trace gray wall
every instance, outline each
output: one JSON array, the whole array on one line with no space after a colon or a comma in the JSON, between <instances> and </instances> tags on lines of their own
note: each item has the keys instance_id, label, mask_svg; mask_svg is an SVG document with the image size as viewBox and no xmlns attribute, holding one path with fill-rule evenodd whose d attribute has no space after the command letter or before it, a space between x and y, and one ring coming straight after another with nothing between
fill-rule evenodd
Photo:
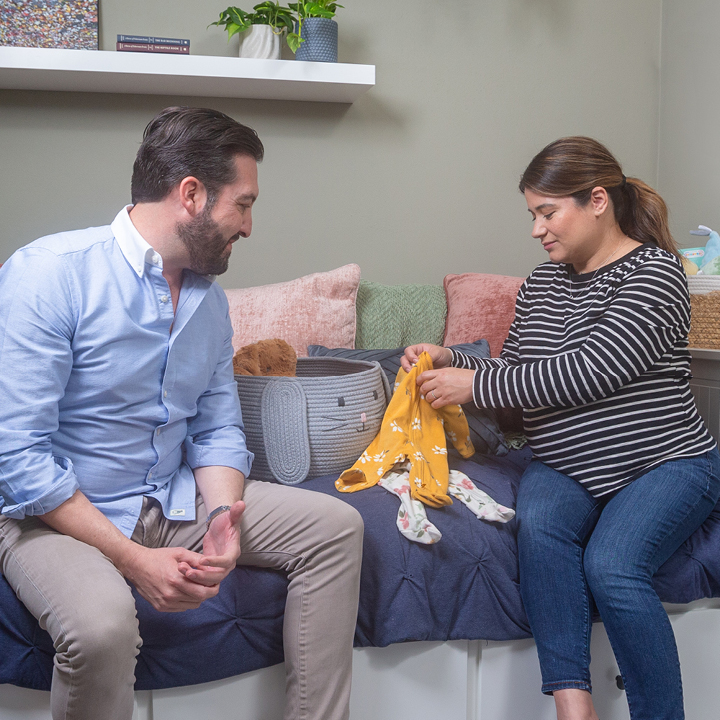
<instances>
[{"instance_id":1,"label":"gray wall","mask_svg":"<svg viewBox=\"0 0 720 720\"><path fill-rule=\"evenodd\" d=\"M706 238L693 238L688 232L701 224L720 230L720 4L716 0L663 0L662 66L660 136L659 188L671 210L671 228L680 246L690 247L704 244Z\"/></svg>"},{"instance_id":2,"label":"gray wall","mask_svg":"<svg viewBox=\"0 0 720 720\"><path fill-rule=\"evenodd\" d=\"M257 128L266 146L253 236L236 244L230 269L221 281L225 288L273 282L357 261L365 279L389 283L419 282L440 283L446 273L471 271L524 275L546 257L530 235L530 220L516 181L531 157L547 143L565 134L588 134L608 144L624 164L626 173L657 181L661 0L491 0L404 1L348 0L340 14L340 61L376 64L378 84L352 106L345 105L194 98L19 92L0 92L1 193L3 221L0 232L0 260L41 234L108 222L129 198L129 176L143 127L157 111L168 104L207 104ZM228 44L219 28L204 29L226 4L217 0L199 5L191 0L101 0L102 48L112 48L117 32L189 37L194 54L236 54L237 41Z\"/></svg>"}]
</instances>

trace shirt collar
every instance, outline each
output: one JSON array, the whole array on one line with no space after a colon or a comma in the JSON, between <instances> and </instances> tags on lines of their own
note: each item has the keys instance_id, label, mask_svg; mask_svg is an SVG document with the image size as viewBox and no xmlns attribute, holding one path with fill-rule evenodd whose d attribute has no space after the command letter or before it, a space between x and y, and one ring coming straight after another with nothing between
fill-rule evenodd
<instances>
[{"instance_id":1,"label":"shirt collar","mask_svg":"<svg viewBox=\"0 0 720 720\"><path fill-rule=\"evenodd\" d=\"M120 211L110 226L114 236L125 258L141 279L143 277L145 264L148 263L163 269L162 258L142 236L132 222L129 212L134 205L128 205ZM199 276L211 283L216 279L216 275Z\"/></svg>"},{"instance_id":2,"label":"shirt collar","mask_svg":"<svg viewBox=\"0 0 720 720\"><path fill-rule=\"evenodd\" d=\"M132 222L129 213L133 206L129 204L119 212L111 225L111 229L125 258L140 278L143 277L146 262L162 269L162 258L141 235Z\"/></svg>"}]
</instances>

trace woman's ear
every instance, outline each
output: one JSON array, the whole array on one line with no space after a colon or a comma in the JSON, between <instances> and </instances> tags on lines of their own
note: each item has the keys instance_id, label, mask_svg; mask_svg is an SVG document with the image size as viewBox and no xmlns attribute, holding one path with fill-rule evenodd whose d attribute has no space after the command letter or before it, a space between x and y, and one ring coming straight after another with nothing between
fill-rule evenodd
<instances>
[{"instance_id":1,"label":"woman's ear","mask_svg":"<svg viewBox=\"0 0 720 720\"><path fill-rule=\"evenodd\" d=\"M596 217L602 216L609 206L609 196L606 189L603 187L598 186L592 190L590 198L590 204Z\"/></svg>"}]
</instances>

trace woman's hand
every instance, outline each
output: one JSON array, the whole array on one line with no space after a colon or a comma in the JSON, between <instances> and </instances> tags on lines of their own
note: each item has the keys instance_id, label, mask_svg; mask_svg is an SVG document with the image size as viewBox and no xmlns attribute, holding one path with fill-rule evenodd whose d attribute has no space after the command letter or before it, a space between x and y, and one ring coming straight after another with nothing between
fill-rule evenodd
<instances>
[{"instance_id":1,"label":"woman's hand","mask_svg":"<svg viewBox=\"0 0 720 720\"><path fill-rule=\"evenodd\" d=\"M452 352L450 349L426 343L421 344L415 345L406 348L404 356L401 359L401 365L406 372L409 372L416 363L423 352L427 352L430 356L435 369L447 367L452 363Z\"/></svg>"},{"instance_id":2,"label":"woman's hand","mask_svg":"<svg viewBox=\"0 0 720 720\"><path fill-rule=\"evenodd\" d=\"M419 375L417 382L421 393L434 409L438 409L447 405L456 404L464 404L473 401L473 385L475 369L445 368L429 370Z\"/></svg>"}]
</instances>

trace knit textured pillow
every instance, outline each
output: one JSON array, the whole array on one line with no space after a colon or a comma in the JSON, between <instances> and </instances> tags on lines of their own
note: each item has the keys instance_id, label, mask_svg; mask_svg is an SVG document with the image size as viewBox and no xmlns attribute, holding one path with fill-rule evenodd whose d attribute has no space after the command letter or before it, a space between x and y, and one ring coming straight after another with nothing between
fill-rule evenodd
<instances>
[{"instance_id":1,"label":"knit textured pillow","mask_svg":"<svg viewBox=\"0 0 720 720\"><path fill-rule=\"evenodd\" d=\"M438 285L387 285L361 280L359 286L357 297L357 329L355 341L355 348L375 349L403 347L422 342L442 344L447 307L444 289Z\"/></svg>"},{"instance_id":2,"label":"knit textured pillow","mask_svg":"<svg viewBox=\"0 0 720 720\"><path fill-rule=\"evenodd\" d=\"M477 408L472 402L463 406L469 426L471 439L478 455L506 455L509 449L505 441L503 433L499 426L496 413L492 408ZM355 360L378 361L385 372L392 388L395 381L395 377L400 367L400 361L404 353L404 348L386 349L356 349L352 350L326 347L318 345L310 345L307 352L311 356L328 356L346 358ZM452 346L455 350L480 358L490 357L488 342L482 339L475 342Z\"/></svg>"},{"instance_id":3,"label":"knit textured pillow","mask_svg":"<svg viewBox=\"0 0 720 720\"><path fill-rule=\"evenodd\" d=\"M356 298L360 276L360 267L356 264L350 264L331 271L311 274L291 281L248 288L226 290L230 308L230 316L234 332L233 346L236 351L241 347L261 340L279 338L289 343L299 356L307 356L307 344L320 344L346 348L354 347L356 320Z\"/></svg>"}]
</instances>

